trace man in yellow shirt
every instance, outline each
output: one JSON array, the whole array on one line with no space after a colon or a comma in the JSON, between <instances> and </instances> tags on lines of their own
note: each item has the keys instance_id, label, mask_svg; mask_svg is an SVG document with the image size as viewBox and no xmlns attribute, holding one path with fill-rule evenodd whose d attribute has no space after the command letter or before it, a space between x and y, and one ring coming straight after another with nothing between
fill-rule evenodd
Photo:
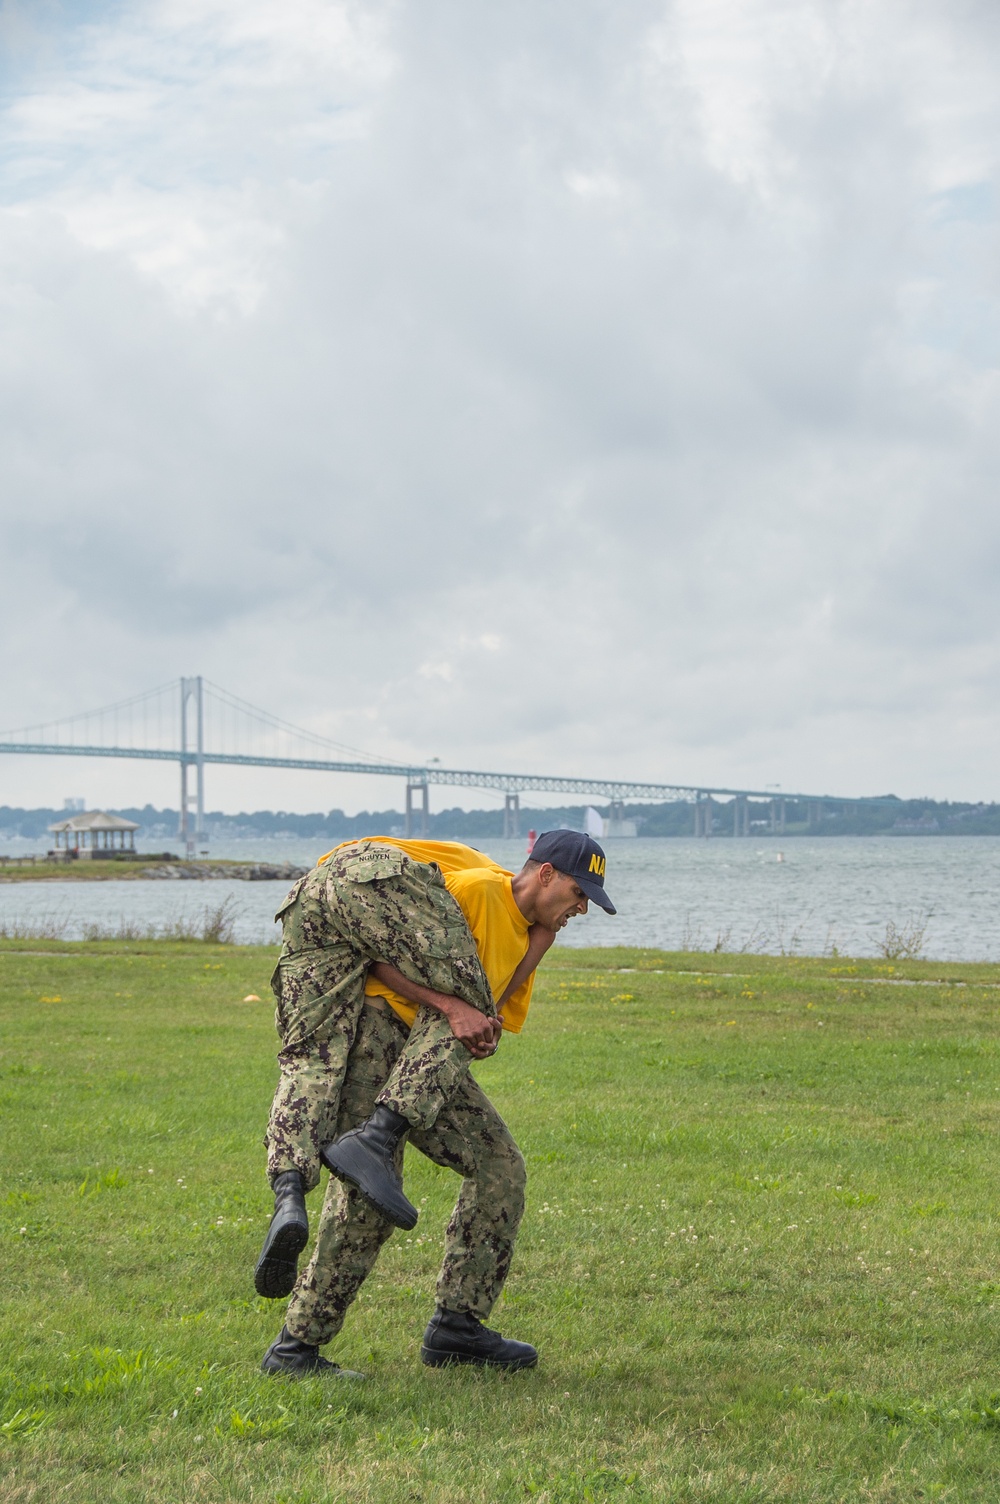
<instances>
[{"instance_id":1,"label":"man in yellow shirt","mask_svg":"<svg viewBox=\"0 0 1000 1504\"><path fill-rule=\"evenodd\" d=\"M455 882L467 902L485 872L508 885L512 876L485 855L459 843L420 842L380 837L340 844L294 887L279 910L284 942L272 982L277 1005L275 1022L280 1038L279 1075L266 1134L268 1174L276 1204L253 1277L258 1293L272 1299L292 1293L299 1255L309 1238L305 1195L319 1183L323 1148L336 1131L344 1073L362 1015L370 966L392 962L399 1001L399 977L428 990L393 1075L392 1109L412 1126L427 1127L472 1063L494 1051L500 1031L496 1010L506 988L517 994L546 948L543 929L515 982L509 971L524 953L526 924L513 902L493 904L493 922L480 925L480 941L490 952L494 975L488 979L466 916L446 884ZM378 1210L401 1227L413 1227L418 1215L399 1187L383 1176L370 1190ZM514 1003L525 1007L530 987Z\"/></svg>"},{"instance_id":2,"label":"man in yellow shirt","mask_svg":"<svg viewBox=\"0 0 1000 1504\"><path fill-rule=\"evenodd\" d=\"M510 1368L531 1366L538 1358L532 1346L507 1340L482 1325L505 1281L523 1207L524 1162L505 1125L464 1066L443 1104L432 1101L428 1126L415 1125L397 1109L413 1110L414 1093L399 1067L407 1047L407 1022L416 1006L442 1014L446 1024L457 1000L414 983L389 964L370 967L365 1005L340 1092L339 1138L322 1153L345 1184L329 1183L313 1258L295 1286L283 1330L261 1363L267 1373L338 1371L318 1351L336 1333L394 1224L384 1211L386 1184L400 1194L403 1138L437 1162L461 1173L464 1185L448 1229L435 1312L425 1334L420 1356L428 1364L463 1362ZM534 925L554 934L573 914L586 912L590 897L614 913L603 887L604 853L587 836L559 831L541 836L523 870L514 876L491 864L473 873L467 861L445 879L467 919L495 996L506 997L502 1021L513 1033L521 1029L530 999L532 959L528 935Z\"/></svg>"},{"instance_id":3,"label":"man in yellow shirt","mask_svg":"<svg viewBox=\"0 0 1000 1504\"><path fill-rule=\"evenodd\" d=\"M472 848L435 843L398 842L416 860L433 861L442 869L446 887L464 914L476 944L476 948L495 998L502 998L528 950L532 927L518 906L514 894L515 879L511 873L485 858L479 866L457 866L453 852L461 859ZM502 1027L511 1032L520 1032L528 1011L533 983L533 970L503 1006ZM366 996L382 996L405 1022L412 1026L416 1018L417 1006L369 973L365 988ZM546 930L549 939L545 950L554 938L554 931Z\"/></svg>"},{"instance_id":4,"label":"man in yellow shirt","mask_svg":"<svg viewBox=\"0 0 1000 1504\"><path fill-rule=\"evenodd\" d=\"M272 1298L291 1293L296 1259L308 1232L302 1193L317 1185L322 1161L337 1174L351 1169L337 1163L326 1142L336 1128L340 1088L365 997L383 996L411 1031L382 1100L413 1127L429 1127L472 1063L494 1052L501 1028L495 1014L503 1006L507 1029L518 1031L528 1010L534 969L555 935L540 924L532 931L513 898L511 874L480 852L461 844L376 837L342 844L321 858L303 886L314 889L313 908L337 905L342 923L330 934L321 933L321 913L308 923L309 893L293 891L280 911L286 939L276 973L281 1072L267 1128L268 1176L276 1191L276 1211L254 1276L258 1292ZM383 1177L363 1184L379 1211L407 1230L416 1224L417 1212L398 1186ZM414 970L404 977L395 969L379 982L372 962L401 962L400 950L407 950ZM460 991L465 951L471 957L482 985ZM432 990L421 1009L397 989L409 982ZM344 957L336 937L346 928L369 957L362 961L353 943ZM282 1195L290 1182L295 1205Z\"/></svg>"},{"instance_id":5,"label":"man in yellow shirt","mask_svg":"<svg viewBox=\"0 0 1000 1504\"><path fill-rule=\"evenodd\" d=\"M455 844L398 842L415 860L434 860L443 872L445 885L463 913L499 1011L503 1030L519 1033L528 1012L536 967L554 940L556 928L578 910L578 895L545 891L542 909L552 925L529 921L518 902L534 914L538 896L532 893L531 864L516 876L467 847ZM472 1056L454 1035L447 1016L432 1013L423 1019L418 1039L412 1037L379 1097L376 1119L321 1150L321 1157L333 1174L357 1186L379 1211L406 1229L416 1224L417 1212L405 1196L393 1158L397 1138L411 1128L429 1128L470 1067ZM366 998L382 998L412 1031L420 1007L440 1007L386 962L371 967L365 985ZM486 1052L496 1051L499 1035Z\"/></svg>"},{"instance_id":6,"label":"man in yellow shirt","mask_svg":"<svg viewBox=\"0 0 1000 1504\"><path fill-rule=\"evenodd\" d=\"M468 906L480 881L492 881L493 892L509 891L511 875L483 854L462 844L375 837L343 844L324 855L279 908L284 941L273 983L278 1005L276 1021L283 1048L279 1054L280 1076L267 1128L268 1174L272 1184L289 1174L297 1175L307 1191L320 1181L321 1149L336 1127L340 1081L365 996L391 992L377 983L368 968L377 960L406 966L409 979L441 993L441 1005L423 1011L398 1068L407 1081L406 1094L396 1105L414 1126L429 1126L444 1099L474 1059L493 1053L500 1030L496 1009L528 947L528 926L511 900L493 905L492 924L480 906L478 947L462 905ZM380 1208L405 1226L417 1220L413 1208L403 1201ZM394 993L401 1017L412 1029L418 1009ZM531 992L519 976L515 1012L521 1017ZM290 1294L291 1280L283 1290L261 1277L260 1294ZM548 946L535 944L535 965ZM482 965L488 951L492 974ZM459 903L451 887L464 893ZM323 922L332 913L337 923Z\"/></svg>"}]
</instances>

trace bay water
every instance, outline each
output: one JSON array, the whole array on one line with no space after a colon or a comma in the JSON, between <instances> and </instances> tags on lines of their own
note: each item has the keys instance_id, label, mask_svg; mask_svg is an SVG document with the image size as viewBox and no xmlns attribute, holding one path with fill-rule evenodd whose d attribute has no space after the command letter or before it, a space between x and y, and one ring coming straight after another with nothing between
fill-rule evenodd
<instances>
[{"instance_id":1,"label":"bay water","mask_svg":"<svg viewBox=\"0 0 1000 1504\"><path fill-rule=\"evenodd\" d=\"M932 959L1000 960L1000 837L874 837L776 840L608 839L606 885L619 911L613 918L592 905L590 914L573 920L559 939L569 946L625 945L680 949L867 956L878 954L890 924L911 939L922 935L922 954ZM289 885L283 882L131 880L0 882L0 933L33 932L82 939L90 926L106 931L199 928L206 911L227 902L238 943L270 943L279 935L272 918ZM317 844L288 839L261 839L213 848L212 856L310 866L321 852ZM512 870L522 865L526 851L524 839L482 843L488 854Z\"/></svg>"}]
</instances>

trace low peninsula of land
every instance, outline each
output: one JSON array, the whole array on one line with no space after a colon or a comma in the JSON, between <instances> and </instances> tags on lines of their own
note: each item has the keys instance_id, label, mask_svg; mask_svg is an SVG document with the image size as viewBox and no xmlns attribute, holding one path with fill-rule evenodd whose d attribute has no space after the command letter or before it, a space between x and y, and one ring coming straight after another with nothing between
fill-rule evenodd
<instances>
[{"instance_id":1,"label":"low peninsula of land","mask_svg":"<svg viewBox=\"0 0 1000 1504\"><path fill-rule=\"evenodd\" d=\"M136 860L106 859L56 860L43 857L0 857L0 882L144 880L189 881L224 879L250 881L294 881L309 869L289 863L188 860L179 860L166 853L163 857L141 856Z\"/></svg>"}]
</instances>

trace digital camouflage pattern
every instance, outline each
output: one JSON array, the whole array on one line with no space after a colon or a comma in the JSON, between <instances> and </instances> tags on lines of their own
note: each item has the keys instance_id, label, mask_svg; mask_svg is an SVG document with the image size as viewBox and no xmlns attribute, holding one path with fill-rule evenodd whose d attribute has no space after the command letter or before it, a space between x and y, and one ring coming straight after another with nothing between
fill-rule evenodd
<instances>
[{"instance_id":1,"label":"digital camouflage pattern","mask_svg":"<svg viewBox=\"0 0 1000 1504\"><path fill-rule=\"evenodd\" d=\"M298 881L277 913L283 928L283 947L271 981L276 1000L276 1026L282 1046L278 1056L280 1075L266 1134L269 1178L294 1168L303 1176L307 1191L319 1184L319 1147L337 1136L338 1107L346 1069L364 1003L364 984L368 965L379 960L394 964L410 981L457 996L489 1016L496 1016L494 1001L468 925L436 866L416 862L398 849L363 840L336 852L330 859ZM422 1007L382 1098L416 1127L428 1127L467 1073L472 1058L441 1015Z\"/></svg>"},{"instance_id":2,"label":"digital camouflage pattern","mask_svg":"<svg viewBox=\"0 0 1000 1504\"><path fill-rule=\"evenodd\" d=\"M421 1007L410 1029L403 1049L391 1074L376 1101L403 1115L414 1128L430 1128L444 1105L468 1074L472 1058L468 1049L457 1041L446 1018L432 1010Z\"/></svg>"},{"instance_id":3,"label":"digital camouflage pattern","mask_svg":"<svg viewBox=\"0 0 1000 1504\"><path fill-rule=\"evenodd\" d=\"M474 1080L467 1074L429 1128L412 1130L408 1141L437 1164L456 1171L464 1181L445 1235L445 1252L435 1291L438 1304L486 1319L507 1277L523 1209L526 1178L524 1160L504 1122ZM299 1340L318 1345L328 1342L340 1329L357 1292L374 1265L382 1245L396 1229L356 1190L330 1177L312 1259L297 1281L286 1315L287 1330ZM336 1131L339 1135L366 1121L407 1044L407 1027L380 998L367 1000L344 1073Z\"/></svg>"}]
</instances>

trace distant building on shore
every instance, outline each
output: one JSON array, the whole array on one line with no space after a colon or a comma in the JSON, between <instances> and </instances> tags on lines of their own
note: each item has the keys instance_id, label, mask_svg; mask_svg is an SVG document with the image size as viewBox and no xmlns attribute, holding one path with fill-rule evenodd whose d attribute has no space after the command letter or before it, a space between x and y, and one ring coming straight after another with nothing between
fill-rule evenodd
<instances>
[{"instance_id":1,"label":"distant building on shore","mask_svg":"<svg viewBox=\"0 0 1000 1504\"><path fill-rule=\"evenodd\" d=\"M611 818L603 820L602 838L633 838L638 836L638 823L635 819L617 818Z\"/></svg>"},{"instance_id":2,"label":"distant building on shore","mask_svg":"<svg viewBox=\"0 0 1000 1504\"><path fill-rule=\"evenodd\" d=\"M118 859L135 855L134 834L140 827L137 823L98 810L74 814L63 820L51 824L48 828L55 838L53 855L57 854L65 858Z\"/></svg>"},{"instance_id":3,"label":"distant building on shore","mask_svg":"<svg viewBox=\"0 0 1000 1504\"><path fill-rule=\"evenodd\" d=\"M603 817L599 811L592 807L587 807L584 818L584 833L599 840L605 838L637 837L638 833L638 821L624 818L621 805L611 804L610 818Z\"/></svg>"}]
</instances>

